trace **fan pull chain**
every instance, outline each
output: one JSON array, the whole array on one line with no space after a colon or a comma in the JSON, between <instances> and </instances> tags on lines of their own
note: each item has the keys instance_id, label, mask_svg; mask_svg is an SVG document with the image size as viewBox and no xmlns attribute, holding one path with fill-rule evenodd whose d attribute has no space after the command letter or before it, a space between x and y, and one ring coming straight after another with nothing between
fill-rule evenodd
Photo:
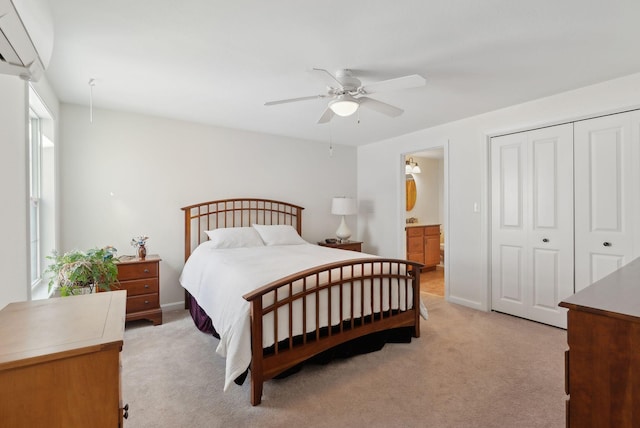
<instances>
[{"instance_id":1,"label":"fan pull chain","mask_svg":"<svg viewBox=\"0 0 640 428\"><path fill-rule=\"evenodd\" d=\"M329 157L332 158L333 156L333 152L332 135L332 128L330 123L329 125L330 136L329 153Z\"/></svg>"},{"instance_id":2,"label":"fan pull chain","mask_svg":"<svg viewBox=\"0 0 640 428\"><path fill-rule=\"evenodd\" d=\"M89 104L89 113L90 123L93 123L93 96L92 91L93 93L93 88L95 85L95 79L91 78L88 82L89 88L89 99L90 97Z\"/></svg>"}]
</instances>

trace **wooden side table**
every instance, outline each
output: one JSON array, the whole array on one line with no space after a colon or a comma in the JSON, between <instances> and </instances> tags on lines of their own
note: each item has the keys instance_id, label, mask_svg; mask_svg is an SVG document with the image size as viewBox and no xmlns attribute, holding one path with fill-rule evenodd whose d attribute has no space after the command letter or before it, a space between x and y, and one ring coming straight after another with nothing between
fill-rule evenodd
<instances>
[{"instance_id":1,"label":"wooden side table","mask_svg":"<svg viewBox=\"0 0 640 428\"><path fill-rule=\"evenodd\" d=\"M118 263L118 276L119 284L112 286L113 289L118 289L127 290L126 319L128 321L142 319L146 319L150 321L155 325L162 324L162 311L160 307L159 290L159 263L162 259L157 255L148 255L143 259L133 256L120 256Z\"/></svg>"},{"instance_id":2,"label":"wooden side table","mask_svg":"<svg viewBox=\"0 0 640 428\"><path fill-rule=\"evenodd\" d=\"M361 246L362 248L362 242L358 241L352 241L338 242L330 244L323 241L319 242L318 241L318 245L326 247L335 248L353 251L360 252L362 251Z\"/></svg>"}]
</instances>

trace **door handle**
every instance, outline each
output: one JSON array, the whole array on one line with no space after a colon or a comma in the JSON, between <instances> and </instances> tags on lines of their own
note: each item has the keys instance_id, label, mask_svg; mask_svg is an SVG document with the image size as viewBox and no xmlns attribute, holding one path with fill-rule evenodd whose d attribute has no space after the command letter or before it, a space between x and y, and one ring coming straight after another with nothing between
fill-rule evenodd
<instances>
[{"instance_id":1,"label":"door handle","mask_svg":"<svg viewBox=\"0 0 640 428\"><path fill-rule=\"evenodd\" d=\"M611 247L613 245L609 242L605 242L604 241L603 246L607 247Z\"/></svg>"}]
</instances>

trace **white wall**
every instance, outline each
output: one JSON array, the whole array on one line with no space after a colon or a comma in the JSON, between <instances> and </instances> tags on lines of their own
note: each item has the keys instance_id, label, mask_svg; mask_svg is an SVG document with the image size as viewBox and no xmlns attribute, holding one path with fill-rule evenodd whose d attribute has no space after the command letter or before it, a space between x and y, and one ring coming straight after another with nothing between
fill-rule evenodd
<instances>
[{"instance_id":1,"label":"white wall","mask_svg":"<svg viewBox=\"0 0 640 428\"><path fill-rule=\"evenodd\" d=\"M367 210L359 219L359 237L365 240L365 250L373 250L388 257L401 257L404 253L404 206L401 195L404 184L404 154L414 152L448 143L448 207L448 221L447 298L451 301L484 310L489 309L488 272L488 223L488 143L487 136L527 129L633 108L640 106L640 73L629 76L446 124L399 137L358 147L358 197ZM479 203L479 212L474 212L473 205Z\"/></svg>"},{"instance_id":2,"label":"white wall","mask_svg":"<svg viewBox=\"0 0 640 428\"><path fill-rule=\"evenodd\" d=\"M29 274L27 262L29 258L28 233L28 159L26 128L27 114L27 84L16 76L0 75L0 200L2 200L2 214L0 224L0 235L3 239L3 245L0 245L0 272L2 272L2 281L0 285L0 308L11 302L28 300Z\"/></svg>"},{"instance_id":3,"label":"white wall","mask_svg":"<svg viewBox=\"0 0 640 428\"><path fill-rule=\"evenodd\" d=\"M91 124L87 108L63 103L61 111L61 185L62 251L114 245L120 255L135 253L129 242L133 236L145 234L149 235L148 252L161 254L161 304L166 305L183 301L183 291L178 282L184 259L183 236L183 206L205 201L235 197L256 197L287 201L305 207L303 218L303 237L311 243L334 235L340 219L330 214L331 198L338 195L356 196L356 148L347 146L334 146L333 157L329 156L328 145L294 139L220 128L135 114L96 109ZM347 219L352 230L357 230L357 217Z\"/></svg>"},{"instance_id":4,"label":"white wall","mask_svg":"<svg viewBox=\"0 0 640 428\"><path fill-rule=\"evenodd\" d=\"M0 269L3 279L0 285L0 309L10 302L23 301L29 299L30 282L29 277L29 196L28 190L29 170L27 131L28 111L28 84L16 76L0 75L0 200L2 200L2 214L0 218L0 234L5 242L0 247ZM58 100L44 77L34 87L55 118L58 110Z\"/></svg>"}]
</instances>

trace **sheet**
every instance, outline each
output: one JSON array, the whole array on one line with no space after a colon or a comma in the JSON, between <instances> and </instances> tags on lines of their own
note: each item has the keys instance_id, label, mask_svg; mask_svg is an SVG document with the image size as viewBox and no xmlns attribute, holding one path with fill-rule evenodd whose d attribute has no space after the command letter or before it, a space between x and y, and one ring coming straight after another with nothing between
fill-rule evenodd
<instances>
[{"instance_id":1,"label":"sheet","mask_svg":"<svg viewBox=\"0 0 640 428\"><path fill-rule=\"evenodd\" d=\"M219 249L214 248L207 242L203 242L192 254L186 263L180 278L181 285L192 294L211 319L221 338L216 352L226 358L225 390L232 384L234 379L246 370L251 360L251 340L249 303L241 296L268 283L297 272L327 263L376 256L350 251L333 249L311 244ZM274 333L265 327L263 347L268 347L274 343ZM427 310L420 301L420 313L426 320ZM308 326L308 330L314 326L312 321Z\"/></svg>"}]
</instances>

